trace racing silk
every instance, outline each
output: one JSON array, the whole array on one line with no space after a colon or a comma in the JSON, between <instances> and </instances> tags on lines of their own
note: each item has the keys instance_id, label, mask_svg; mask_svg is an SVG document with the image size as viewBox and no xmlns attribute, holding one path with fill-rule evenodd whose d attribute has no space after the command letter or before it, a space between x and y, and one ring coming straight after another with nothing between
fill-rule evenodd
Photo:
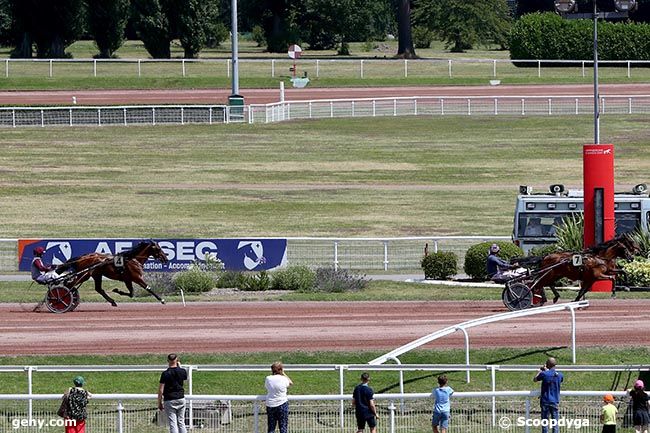
<instances>
[{"instance_id":1,"label":"racing silk","mask_svg":"<svg viewBox=\"0 0 650 433\"><path fill-rule=\"evenodd\" d=\"M491 277L498 273L500 271L510 269L510 264L507 262L501 259L495 254L490 254L487 258L486 268L488 276Z\"/></svg>"},{"instance_id":2,"label":"racing silk","mask_svg":"<svg viewBox=\"0 0 650 433\"><path fill-rule=\"evenodd\" d=\"M50 268L45 266L42 261L43 260L39 257L34 257L32 261L31 268L31 276L33 280L35 280L42 275L50 270Z\"/></svg>"}]
</instances>

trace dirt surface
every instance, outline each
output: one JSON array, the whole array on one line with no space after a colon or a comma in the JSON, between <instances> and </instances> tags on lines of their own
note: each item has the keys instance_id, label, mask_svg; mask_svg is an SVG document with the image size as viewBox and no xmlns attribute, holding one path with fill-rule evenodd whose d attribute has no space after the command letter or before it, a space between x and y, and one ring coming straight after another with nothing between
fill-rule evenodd
<instances>
[{"instance_id":1,"label":"dirt surface","mask_svg":"<svg viewBox=\"0 0 650 433\"><path fill-rule=\"evenodd\" d=\"M82 91L76 90L54 91L0 91L0 105L72 105L74 95L77 105L169 104L226 104L231 89L207 89L205 90L100 90ZM393 87L321 88L287 89L285 93L285 100L368 98L407 96L530 96L535 95L548 96L557 95L566 96L593 95L593 85L523 85L519 86L438 86L416 87ZM626 95L650 95L650 84L600 85L601 96ZM280 99L279 89L241 89L247 104L256 104L276 102Z\"/></svg>"},{"instance_id":2,"label":"dirt surface","mask_svg":"<svg viewBox=\"0 0 650 433\"><path fill-rule=\"evenodd\" d=\"M505 312L501 302L275 302L225 302L159 305L151 303L120 304L117 308L98 303L82 303L75 312L58 315L46 312L32 313L29 304L0 304L0 353L5 355L159 353L174 351L201 353L224 352L293 351L325 351L390 350L440 329L472 319ZM607 300L592 300L589 309L576 312L578 347L609 345L637 347L650 344L650 333L637 330L650 328L650 300ZM472 348L499 347L546 347L571 345L569 311L507 321L468 330ZM463 348L463 335L459 332L428 345L429 348Z\"/></svg>"}]
</instances>

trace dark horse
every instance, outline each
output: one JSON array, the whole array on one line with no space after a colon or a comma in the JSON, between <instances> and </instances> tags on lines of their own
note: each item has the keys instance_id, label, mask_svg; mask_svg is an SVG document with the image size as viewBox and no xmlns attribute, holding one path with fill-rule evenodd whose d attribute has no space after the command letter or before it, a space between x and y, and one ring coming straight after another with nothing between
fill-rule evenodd
<instances>
[{"instance_id":1,"label":"dark horse","mask_svg":"<svg viewBox=\"0 0 650 433\"><path fill-rule=\"evenodd\" d=\"M102 278L106 277L113 280L123 281L129 292L114 289L113 292L134 298L133 282L137 284L147 291L163 304L166 302L150 288L143 278L143 264L151 257L163 263L168 261L167 257L158 244L153 240L141 242L130 250L114 255L98 253L89 253L69 260L57 267L57 272L61 274L67 271L79 272L73 281L69 283L70 287L79 285L92 277L95 283L95 290L101 295L113 306L117 306L116 302L102 289Z\"/></svg>"},{"instance_id":2,"label":"dark horse","mask_svg":"<svg viewBox=\"0 0 650 433\"><path fill-rule=\"evenodd\" d=\"M537 276L533 285L538 288L550 287L554 295L553 301L557 302L560 296L556 289L556 283L563 278L567 278L573 281L581 281L581 287L575 301L581 300L596 281L603 280L614 281L620 271L617 267L616 260L621 257L629 260L640 251L640 247L630 235L626 234L579 252L560 252L547 255L542 258L525 258L519 261L525 266L530 265L538 265ZM573 255L582 255L582 266L573 266Z\"/></svg>"}]
</instances>

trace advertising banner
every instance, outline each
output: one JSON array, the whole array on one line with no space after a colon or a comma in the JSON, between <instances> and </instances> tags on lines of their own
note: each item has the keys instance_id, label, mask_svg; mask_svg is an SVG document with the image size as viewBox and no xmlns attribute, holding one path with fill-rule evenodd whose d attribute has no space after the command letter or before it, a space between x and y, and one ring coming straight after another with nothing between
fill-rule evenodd
<instances>
[{"instance_id":1,"label":"advertising banner","mask_svg":"<svg viewBox=\"0 0 650 433\"><path fill-rule=\"evenodd\" d=\"M178 272L186 269L194 262L203 262L208 255L216 257L224 263L226 270L247 271L271 270L286 265L287 239L254 239L156 239L169 260L165 265L150 258L144 265L145 271L162 272ZM129 250L138 244L143 239L20 239L18 245L19 271L30 271L34 248L40 246L46 249L43 259L46 264L59 265L72 258L95 252L113 255Z\"/></svg>"}]
</instances>

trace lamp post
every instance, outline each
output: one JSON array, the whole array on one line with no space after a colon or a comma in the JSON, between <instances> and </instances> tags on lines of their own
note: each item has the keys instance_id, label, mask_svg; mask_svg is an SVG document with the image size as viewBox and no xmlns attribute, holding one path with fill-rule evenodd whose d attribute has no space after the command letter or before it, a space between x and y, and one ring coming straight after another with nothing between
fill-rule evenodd
<instances>
[{"instance_id":1,"label":"lamp post","mask_svg":"<svg viewBox=\"0 0 650 433\"><path fill-rule=\"evenodd\" d=\"M238 21L237 0L231 0L231 37L232 49L231 53L232 73L232 93L229 97L230 115L234 117L243 117L244 97L239 94L238 42Z\"/></svg>"},{"instance_id":2,"label":"lamp post","mask_svg":"<svg viewBox=\"0 0 650 433\"><path fill-rule=\"evenodd\" d=\"M577 0L555 0L554 5L557 12L564 17L571 19L593 19L593 59L594 81L594 144L600 144L600 115L599 92L598 61L598 18L609 19L627 18L629 13L634 11L638 5L636 0L615 0L615 4L616 12L603 12L599 13L597 9L597 0L592 0L593 4L593 13L577 13Z\"/></svg>"}]
</instances>

